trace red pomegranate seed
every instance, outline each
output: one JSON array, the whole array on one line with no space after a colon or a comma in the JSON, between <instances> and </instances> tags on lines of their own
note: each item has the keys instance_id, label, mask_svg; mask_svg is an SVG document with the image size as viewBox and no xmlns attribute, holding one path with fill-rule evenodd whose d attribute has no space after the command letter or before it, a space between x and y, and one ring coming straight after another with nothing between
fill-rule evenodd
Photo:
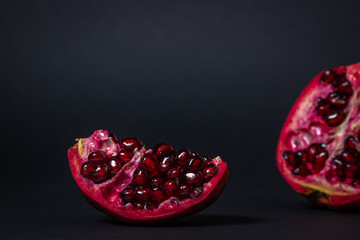
<instances>
[{"instance_id":1,"label":"red pomegranate seed","mask_svg":"<svg viewBox=\"0 0 360 240\"><path fill-rule=\"evenodd\" d=\"M174 157L170 155L171 156L166 156L161 160L159 164L159 168L160 172L164 173L168 171L171 167L172 166L174 161L173 159Z\"/></svg>"},{"instance_id":2,"label":"red pomegranate seed","mask_svg":"<svg viewBox=\"0 0 360 240\"><path fill-rule=\"evenodd\" d=\"M341 154L341 158L345 161L352 163L355 163L357 160L357 156L355 156L355 152L343 151Z\"/></svg>"},{"instance_id":3,"label":"red pomegranate seed","mask_svg":"<svg viewBox=\"0 0 360 240\"><path fill-rule=\"evenodd\" d=\"M337 75L335 79L333 80L332 84L335 89L336 87L337 86L341 83L347 80L345 76L345 74L341 73L337 73Z\"/></svg>"},{"instance_id":4,"label":"red pomegranate seed","mask_svg":"<svg viewBox=\"0 0 360 240\"><path fill-rule=\"evenodd\" d=\"M163 184L163 190L165 194L167 197L176 196L178 185L178 181L176 179L172 179L167 181Z\"/></svg>"},{"instance_id":5,"label":"red pomegranate seed","mask_svg":"<svg viewBox=\"0 0 360 240\"><path fill-rule=\"evenodd\" d=\"M347 105L347 96L343 94L336 92L332 92L328 95L327 100L332 108L335 109L344 109Z\"/></svg>"},{"instance_id":6,"label":"red pomegranate seed","mask_svg":"<svg viewBox=\"0 0 360 240\"><path fill-rule=\"evenodd\" d=\"M147 184L147 175L143 170L137 169L136 169L133 175L133 183L137 186L146 186Z\"/></svg>"},{"instance_id":7,"label":"red pomegranate seed","mask_svg":"<svg viewBox=\"0 0 360 240\"><path fill-rule=\"evenodd\" d=\"M204 161L204 167L206 167L210 165L211 164L212 158L208 156L204 156L202 157Z\"/></svg>"},{"instance_id":8,"label":"red pomegranate seed","mask_svg":"<svg viewBox=\"0 0 360 240\"><path fill-rule=\"evenodd\" d=\"M197 189L196 187L190 195L190 198L195 199L199 197L202 193L203 192L203 188L201 187L197 187Z\"/></svg>"},{"instance_id":9,"label":"red pomegranate seed","mask_svg":"<svg viewBox=\"0 0 360 240\"><path fill-rule=\"evenodd\" d=\"M334 110L330 108L330 107L327 101L320 99L318 102L318 104L315 110L316 110L317 114L321 116L325 116L330 114L334 112Z\"/></svg>"},{"instance_id":10,"label":"red pomegranate seed","mask_svg":"<svg viewBox=\"0 0 360 240\"><path fill-rule=\"evenodd\" d=\"M136 195L136 194L134 190L130 188L127 188L125 189L120 193L120 197L123 199L125 203L131 202L135 199Z\"/></svg>"},{"instance_id":11,"label":"red pomegranate seed","mask_svg":"<svg viewBox=\"0 0 360 240\"><path fill-rule=\"evenodd\" d=\"M165 156L174 155L175 153L175 149L171 144L165 143L159 143L153 148L153 152L157 159L161 159L165 157Z\"/></svg>"},{"instance_id":12,"label":"red pomegranate seed","mask_svg":"<svg viewBox=\"0 0 360 240\"><path fill-rule=\"evenodd\" d=\"M322 150L322 151L318 153L315 155L312 167L312 169L314 173L318 173L324 168L326 161L329 156L328 152L326 150Z\"/></svg>"},{"instance_id":13,"label":"red pomegranate seed","mask_svg":"<svg viewBox=\"0 0 360 240\"><path fill-rule=\"evenodd\" d=\"M89 154L88 159L90 161L103 161L107 159L107 154L104 152L100 150L96 150L98 151L95 151Z\"/></svg>"},{"instance_id":14,"label":"red pomegranate seed","mask_svg":"<svg viewBox=\"0 0 360 240\"><path fill-rule=\"evenodd\" d=\"M157 205L151 202L149 202L144 205L144 209L151 211L153 211L157 206Z\"/></svg>"},{"instance_id":15,"label":"red pomegranate seed","mask_svg":"<svg viewBox=\"0 0 360 240\"><path fill-rule=\"evenodd\" d=\"M345 114L341 112L337 112L333 113L325 117L325 120L329 127L330 126L337 126L341 124L344 120L345 118Z\"/></svg>"},{"instance_id":16,"label":"red pomegranate seed","mask_svg":"<svg viewBox=\"0 0 360 240\"><path fill-rule=\"evenodd\" d=\"M302 150L295 152L294 157L295 157L295 161L299 164L305 164L308 160L308 158L306 150Z\"/></svg>"},{"instance_id":17,"label":"red pomegranate seed","mask_svg":"<svg viewBox=\"0 0 360 240\"><path fill-rule=\"evenodd\" d=\"M119 144L120 144L120 141L116 135L112 133L111 134L110 132L109 137L114 143Z\"/></svg>"},{"instance_id":18,"label":"red pomegranate seed","mask_svg":"<svg viewBox=\"0 0 360 240\"><path fill-rule=\"evenodd\" d=\"M141 203L134 203L133 206L136 210L142 210L144 207L145 206Z\"/></svg>"},{"instance_id":19,"label":"red pomegranate seed","mask_svg":"<svg viewBox=\"0 0 360 240\"><path fill-rule=\"evenodd\" d=\"M352 95L353 92L352 87L349 81L347 80L345 80L341 82L337 85L336 86L335 90L344 94L348 95L348 96Z\"/></svg>"},{"instance_id":20,"label":"red pomegranate seed","mask_svg":"<svg viewBox=\"0 0 360 240\"><path fill-rule=\"evenodd\" d=\"M143 155L141 161L141 167L147 172L150 177L156 176L158 172L157 165L157 160L153 154L151 153L147 153Z\"/></svg>"},{"instance_id":21,"label":"red pomegranate seed","mask_svg":"<svg viewBox=\"0 0 360 240\"><path fill-rule=\"evenodd\" d=\"M152 188L151 193L152 199L157 202L160 203L164 201L165 199L166 201L166 198L164 194L163 193L160 188L156 187L154 188Z\"/></svg>"},{"instance_id":22,"label":"red pomegranate seed","mask_svg":"<svg viewBox=\"0 0 360 240\"><path fill-rule=\"evenodd\" d=\"M110 176L114 176L121 168L122 166L120 160L116 157L111 157L109 161L109 172Z\"/></svg>"},{"instance_id":23,"label":"red pomegranate seed","mask_svg":"<svg viewBox=\"0 0 360 240\"><path fill-rule=\"evenodd\" d=\"M346 148L351 149L356 149L357 142L353 136L349 136L345 141L345 144Z\"/></svg>"},{"instance_id":24,"label":"red pomegranate seed","mask_svg":"<svg viewBox=\"0 0 360 240\"><path fill-rule=\"evenodd\" d=\"M188 198L192 192L193 190L193 188L187 185L181 185L179 189L179 196L181 199Z\"/></svg>"},{"instance_id":25,"label":"red pomegranate seed","mask_svg":"<svg viewBox=\"0 0 360 240\"><path fill-rule=\"evenodd\" d=\"M333 163L335 172L338 177L342 180L344 180L345 179L344 166L343 162L337 157L335 159L334 157Z\"/></svg>"},{"instance_id":26,"label":"red pomegranate seed","mask_svg":"<svg viewBox=\"0 0 360 240\"><path fill-rule=\"evenodd\" d=\"M217 167L216 169L215 165L212 164L210 165L203 170L202 174L205 181L207 182L216 175L217 171Z\"/></svg>"},{"instance_id":27,"label":"red pomegranate seed","mask_svg":"<svg viewBox=\"0 0 360 240\"><path fill-rule=\"evenodd\" d=\"M168 171L168 177L171 178L177 178L181 176L182 170L180 167L176 167L178 168L173 168Z\"/></svg>"},{"instance_id":28,"label":"red pomegranate seed","mask_svg":"<svg viewBox=\"0 0 360 240\"><path fill-rule=\"evenodd\" d=\"M187 166L190 160L191 152L189 149L181 149L183 150L179 150L177 154L176 162L179 166L183 167Z\"/></svg>"},{"instance_id":29,"label":"red pomegranate seed","mask_svg":"<svg viewBox=\"0 0 360 240\"><path fill-rule=\"evenodd\" d=\"M150 182L151 187L158 187L162 186L163 181L162 178L158 177L155 177L151 179L151 184Z\"/></svg>"},{"instance_id":30,"label":"red pomegranate seed","mask_svg":"<svg viewBox=\"0 0 360 240\"><path fill-rule=\"evenodd\" d=\"M150 189L148 188L141 188L136 190L136 198L138 202L145 202L150 199Z\"/></svg>"},{"instance_id":31,"label":"red pomegranate seed","mask_svg":"<svg viewBox=\"0 0 360 240\"><path fill-rule=\"evenodd\" d=\"M204 161L202 157L198 156L190 160L188 167L191 170L198 170L202 168L204 164Z\"/></svg>"},{"instance_id":32,"label":"red pomegranate seed","mask_svg":"<svg viewBox=\"0 0 360 240\"><path fill-rule=\"evenodd\" d=\"M120 141L120 146L122 149L126 149L130 151L132 151L137 148L138 149L140 150L144 145L142 141L139 139L132 137L125 137L127 138L122 138Z\"/></svg>"},{"instance_id":33,"label":"red pomegranate seed","mask_svg":"<svg viewBox=\"0 0 360 240\"><path fill-rule=\"evenodd\" d=\"M311 145L310 145L307 150L308 160L310 162L312 162L314 157L315 157L315 156L319 149L319 144L315 143Z\"/></svg>"},{"instance_id":34,"label":"red pomegranate seed","mask_svg":"<svg viewBox=\"0 0 360 240\"><path fill-rule=\"evenodd\" d=\"M323 74L322 73L321 82L329 84L332 84L334 79L337 77L337 74L333 71L329 69L330 70L325 70Z\"/></svg>"},{"instance_id":35,"label":"red pomegranate seed","mask_svg":"<svg viewBox=\"0 0 360 240\"><path fill-rule=\"evenodd\" d=\"M108 176L108 166L106 162L100 162L95 165L94 170L91 177L92 180L97 183L100 183L106 180Z\"/></svg>"},{"instance_id":36,"label":"red pomegranate seed","mask_svg":"<svg viewBox=\"0 0 360 240\"><path fill-rule=\"evenodd\" d=\"M348 178L357 178L359 175L359 164L346 163L344 167L345 176Z\"/></svg>"},{"instance_id":37,"label":"red pomegranate seed","mask_svg":"<svg viewBox=\"0 0 360 240\"><path fill-rule=\"evenodd\" d=\"M283 153L283 157L288 164L293 167L296 167L300 164L295 160L294 153L290 151L286 151Z\"/></svg>"},{"instance_id":38,"label":"red pomegranate seed","mask_svg":"<svg viewBox=\"0 0 360 240\"><path fill-rule=\"evenodd\" d=\"M305 177L311 174L311 173L307 167L303 165L300 165L300 166L294 169L292 170L294 171L292 171L294 175L298 175L302 177Z\"/></svg>"},{"instance_id":39,"label":"red pomegranate seed","mask_svg":"<svg viewBox=\"0 0 360 240\"><path fill-rule=\"evenodd\" d=\"M86 178L90 178L90 177L94 170L94 162L85 162L82 166L81 170L80 172L82 176Z\"/></svg>"},{"instance_id":40,"label":"red pomegranate seed","mask_svg":"<svg viewBox=\"0 0 360 240\"><path fill-rule=\"evenodd\" d=\"M184 178L185 178L185 182L190 185L193 186L199 186L202 182L202 176L200 172L186 172Z\"/></svg>"},{"instance_id":41,"label":"red pomegranate seed","mask_svg":"<svg viewBox=\"0 0 360 240\"><path fill-rule=\"evenodd\" d=\"M118 153L118 155L120 160L123 165L127 163L132 159L134 154L132 153L134 152L124 149L122 150Z\"/></svg>"}]
</instances>

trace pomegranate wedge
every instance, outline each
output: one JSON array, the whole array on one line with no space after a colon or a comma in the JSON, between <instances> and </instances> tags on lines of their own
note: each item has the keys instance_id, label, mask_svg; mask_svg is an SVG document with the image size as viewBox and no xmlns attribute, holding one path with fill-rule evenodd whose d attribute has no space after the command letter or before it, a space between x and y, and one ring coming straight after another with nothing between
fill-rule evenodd
<instances>
[{"instance_id":1,"label":"pomegranate wedge","mask_svg":"<svg viewBox=\"0 0 360 240\"><path fill-rule=\"evenodd\" d=\"M85 197L94 207L120 221L127 223L153 223L166 221L195 213L204 209L214 202L221 194L225 186L228 174L227 165L218 157L213 159L199 154L188 149L176 151L174 147L167 143L159 143L151 149L147 150L141 140L130 137L119 139L113 134L109 134L107 130L97 130L88 138L79 139L68 151L69 162L72 174L77 184Z\"/></svg>"},{"instance_id":2,"label":"pomegranate wedge","mask_svg":"<svg viewBox=\"0 0 360 240\"><path fill-rule=\"evenodd\" d=\"M284 178L296 191L305 196L314 203L336 209L350 209L360 207L360 88L360 63L352 65L329 69L322 72L315 77L301 93L291 110L282 129L277 148L277 165Z\"/></svg>"}]
</instances>

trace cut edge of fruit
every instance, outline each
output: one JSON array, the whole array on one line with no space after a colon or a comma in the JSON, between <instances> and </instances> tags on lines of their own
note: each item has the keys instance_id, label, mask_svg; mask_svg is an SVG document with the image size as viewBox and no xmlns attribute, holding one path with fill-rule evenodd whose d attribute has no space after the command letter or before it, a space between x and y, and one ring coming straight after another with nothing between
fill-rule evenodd
<instances>
[{"instance_id":1,"label":"cut edge of fruit","mask_svg":"<svg viewBox=\"0 0 360 240\"><path fill-rule=\"evenodd\" d=\"M297 190L299 190L299 186L303 187L303 188L308 190L306 191L301 191L305 194L308 194L314 191L318 191L324 193L324 194L328 194L340 196L346 196L353 195L355 194L353 193L358 191L352 187L348 186L344 184L339 184L333 185L329 183L318 185L314 184L316 183L306 182L304 178L302 179L298 178L292 174L292 173L286 166L286 162L282 159L283 163L278 161L278 165L282 167L283 169L283 174L286 180ZM342 190L338 190L340 185Z\"/></svg>"}]
</instances>

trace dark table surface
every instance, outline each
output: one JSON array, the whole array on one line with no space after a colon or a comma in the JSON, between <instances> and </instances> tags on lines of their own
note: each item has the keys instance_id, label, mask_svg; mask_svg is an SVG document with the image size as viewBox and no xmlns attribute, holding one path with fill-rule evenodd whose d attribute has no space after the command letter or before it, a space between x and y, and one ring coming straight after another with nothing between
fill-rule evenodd
<instances>
[{"instance_id":1,"label":"dark table surface","mask_svg":"<svg viewBox=\"0 0 360 240\"><path fill-rule=\"evenodd\" d=\"M25 189L9 202L2 201L0 208L0 239L137 239L240 239L339 239L359 239L360 230L359 226L360 218L360 213L343 213L313 207L305 199L292 192L284 183L284 189L264 189L245 186L239 187L239 193L233 194L229 191L225 191L220 199L208 209L198 214L165 224L149 226L135 226L119 224L91 207L81 195L75 184L67 187L54 184L49 184Z\"/></svg>"}]
</instances>

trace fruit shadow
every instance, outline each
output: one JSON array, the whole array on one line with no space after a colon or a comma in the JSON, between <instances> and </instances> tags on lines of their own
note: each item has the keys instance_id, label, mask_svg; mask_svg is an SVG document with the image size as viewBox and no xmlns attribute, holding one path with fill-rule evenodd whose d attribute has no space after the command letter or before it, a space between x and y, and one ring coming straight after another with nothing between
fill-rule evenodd
<instances>
[{"instance_id":1,"label":"fruit shadow","mask_svg":"<svg viewBox=\"0 0 360 240\"><path fill-rule=\"evenodd\" d=\"M234 225L253 224L260 223L264 222L264 219L246 216L227 215L217 214L204 214L200 215L196 215L172 221L165 223L161 223L141 225L131 225L120 223L114 220L109 217L103 217L97 220L103 223L109 224L120 225L136 226L151 227L193 227L216 226L227 226Z\"/></svg>"},{"instance_id":2,"label":"fruit shadow","mask_svg":"<svg viewBox=\"0 0 360 240\"><path fill-rule=\"evenodd\" d=\"M308 202L304 203L303 203L301 207L307 210L310 210L319 213L333 213L341 215L341 214L346 215L352 215L352 214L356 215L360 214L360 209L358 206L354 208L344 209L329 209L328 207L324 206L320 206L312 204Z\"/></svg>"}]
</instances>

